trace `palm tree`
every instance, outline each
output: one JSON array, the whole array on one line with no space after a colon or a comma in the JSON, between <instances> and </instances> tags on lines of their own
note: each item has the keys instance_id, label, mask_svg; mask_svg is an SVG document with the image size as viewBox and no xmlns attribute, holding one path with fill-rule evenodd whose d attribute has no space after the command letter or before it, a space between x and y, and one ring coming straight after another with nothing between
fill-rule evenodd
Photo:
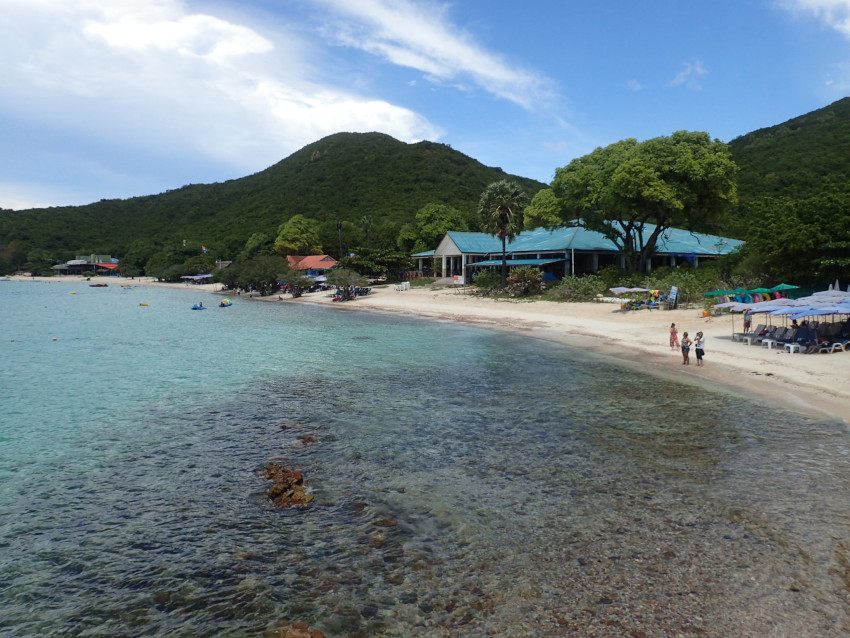
<instances>
[{"instance_id":1,"label":"palm tree","mask_svg":"<svg viewBox=\"0 0 850 638\"><path fill-rule=\"evenodd\" d=\"M482 218L484 232L493 235L501 239L502 249L501 287L505 289L507 282L506 240L511 243L523 228L523 211L529 200L526 194L516 182L507 180L501 180L488 185L481 196L479 203L479 213Z\"/></svg>"}]
</instances>

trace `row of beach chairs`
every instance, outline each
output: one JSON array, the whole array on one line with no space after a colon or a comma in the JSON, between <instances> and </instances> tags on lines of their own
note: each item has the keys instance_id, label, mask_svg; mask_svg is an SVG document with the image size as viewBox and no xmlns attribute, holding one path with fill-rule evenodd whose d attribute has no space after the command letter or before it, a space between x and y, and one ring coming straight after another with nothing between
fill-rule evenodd
<instances>
[{"instance_id":1,"label":"row of beach chairs","mask_svg":"<svg viewBox=\"0 0 850 638\"><path fill-rule=\"evenodd\" d=\"M832 353L838 351L850 351L850 322L844 322L822 323L814 322L810 325L795 328L776 326L758 325L752 333L737 333L732 337L736 340L745 342L749 345L761 345L768 348L784 349L788 352L809 352Z\"/></svg>"}]
</instances>

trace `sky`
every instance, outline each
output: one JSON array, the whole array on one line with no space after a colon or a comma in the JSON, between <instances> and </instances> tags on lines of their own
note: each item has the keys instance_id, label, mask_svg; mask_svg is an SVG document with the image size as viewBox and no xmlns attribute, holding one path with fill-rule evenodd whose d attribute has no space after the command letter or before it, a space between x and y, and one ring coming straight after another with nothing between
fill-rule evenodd
<instances>
[{"instance_id":1,"label":"sky","mask_svg":"<svg viewBox=\"0 0 850 638\"><path fill-rule=\"evenodd\" d=\"M190 184L221 182L259 172L309 144L336 132L382 132L408 143L426 140L442 143L489 166L549 183L556 169L596 149L626 138L648 139L681 130L704 131L723 142L826 106L850 94L850 0L595 0L453 0L0 0L0 208L13 209L73 205L161 193Z\"/></svg>"}]
</instances>

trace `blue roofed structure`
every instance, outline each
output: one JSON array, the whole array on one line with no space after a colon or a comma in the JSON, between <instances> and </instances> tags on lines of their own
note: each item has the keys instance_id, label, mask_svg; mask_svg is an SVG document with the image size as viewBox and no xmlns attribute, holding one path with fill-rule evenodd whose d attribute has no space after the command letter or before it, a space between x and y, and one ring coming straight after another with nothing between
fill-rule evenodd
<instances>
[{"instance_id":1,"label":"blue roofed structure","mask_svg":"<svg viewBox=\"0 0 850 638\"><path fill-rule=\"evenodd\" d=\"M506 245L508 266L537 265L546 273L558 277L574 274L593 273L608 265L624 266L624 259L615 243L598 232L579 227L562 227L551 230L542 227L522 232ZM434 251L414 255L419 261L421 270L426 259L438 259L442 261L443 276L462 275L465 279L477 269L500 267L502 260L502 244L497 237L484 233L449 231ZM647 264L647 269L666 265L673 266L686 261L698 267L700 260L727 254L741 246L743 241L674 228L668 228L658 240L654 254ZM646 224L644 230L646 238L656 229L654 225Z\"/></svg>"}]
</instances>

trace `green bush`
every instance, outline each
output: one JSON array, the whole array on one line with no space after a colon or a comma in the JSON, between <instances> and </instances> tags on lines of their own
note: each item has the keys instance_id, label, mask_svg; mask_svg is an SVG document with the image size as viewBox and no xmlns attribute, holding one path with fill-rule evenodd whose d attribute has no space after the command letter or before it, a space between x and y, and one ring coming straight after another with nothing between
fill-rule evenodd
<instances>
[{"instance_id":1,"label":"green bush","mask_svg":"<svg viewBox=\"0 0 850 638\"><path fill-rule=\"evenodd\" d=\"M508 278L508 291L515 296L527 296L533 294L539 294L542 289L542 280L543 274L538 268L529 266L522 266L512 270Z\"/></svg>"},{"instance_id":2,"label":"green bush","mask_svg":"<svg viewBox=\"0 0 850 638\"><path fill-rule=\"evenodd\" d=\"M587 275L583 276L574 276L566 277L559 283L551 288L546 294L546 298L551 300L566 301L588 301L595 300L598 295L610 295L609 288L604 279L598 275Z\"/></svg>"},{"instance_id":3,"label":"green bush","mask_svg":"<svg viewBox=\"0 0 850 638\"><path fill-rule=\"evenodd\" d=\"M500 276L495 272L488 270L484 270L475 274L472 282L475 288L475 293L477 294L488 295L499 289L501 284Z\"/></svg>"}]
</instances>

